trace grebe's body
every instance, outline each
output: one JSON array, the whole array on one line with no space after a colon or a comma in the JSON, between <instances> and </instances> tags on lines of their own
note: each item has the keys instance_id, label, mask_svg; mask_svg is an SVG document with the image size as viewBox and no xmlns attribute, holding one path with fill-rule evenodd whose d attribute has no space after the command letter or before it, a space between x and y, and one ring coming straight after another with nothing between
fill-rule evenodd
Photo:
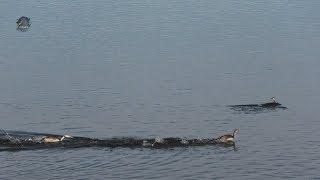
<instances>
[{"instance_id":1,"label":"grebe's body","mask_svg":"<svg viewBox=\"0 0 320 180\"><path fill-rule=\"evenodd\" d=\"M215 139L213 139L217 142L225 143L230 142L234 142L235 138L235 134L240 130L237 129L236 128L231 136L230 134L221 136Z\"/></svg>"},{"instance_id":2,"label":"grebe's body","mask_svg":"<svg viewBox=\"0 0 320 180\"><path fill-rule=\"evenodd\" d=\"M62 137L60 136L46 136L42 138L42 142L47 143L54 143L61 142L66 138L72 138L72 136L68 135L63 135Z\"/></svg>"},{"instance_id":3,"label":"grebe's body","mask_svg":"<svg viewBox=\"0 0 320 180\"><path fill-rule=\"evenodd\" d=\"M18 31L22 31L23 32L28 30L31 25L30 20L30 18L23 16L19 18L16 23L17 23L17 29Z\"/></svg>"}]
</instances>

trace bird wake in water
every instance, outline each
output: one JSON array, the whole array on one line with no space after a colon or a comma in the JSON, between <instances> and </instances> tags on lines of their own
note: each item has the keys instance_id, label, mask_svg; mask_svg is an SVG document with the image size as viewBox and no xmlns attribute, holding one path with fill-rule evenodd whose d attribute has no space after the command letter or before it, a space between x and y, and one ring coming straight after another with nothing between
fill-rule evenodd
<instances>
[{"instance_id":1,"label":"bird wake in water","mask_svg":"<svg viewBox=\"0 0 320 180\"><path fill-rule=\"evenodd\" d=\"M117 138L99 139L93 138L81 137L66 135L61 135L47 134L35 133L16 131L6 131L2 130L0 133L0 151L13 150L27 150L47 148L60 147L66 148L89 147L105 147L114 148L118 147L141 148L166 148L181 147L196 146L215 145L225 147L233 147L235 150L235 144L233 140L227 141L222 141L218 138L203 138L191 139L170 137L164 138L159 137L153 138L145 138L147 139L139 138L125 137Z\"/></svg>"},{"instance_id":2,"label":"bird wake in water","mask_svg":"<svg viewBox=\"0 0 320 180\"><path fill-rule=\"evenodd\" d=\"M283 106L275 100L275 97L272 97L272 102L265 103L259 104L253 104L235 105L231 105L226 107L230 107L232 110L239 111L246 113L256 113L263 112L274 111L278 109L287 109L287 107Z\"/></svg>"}]
</instances>

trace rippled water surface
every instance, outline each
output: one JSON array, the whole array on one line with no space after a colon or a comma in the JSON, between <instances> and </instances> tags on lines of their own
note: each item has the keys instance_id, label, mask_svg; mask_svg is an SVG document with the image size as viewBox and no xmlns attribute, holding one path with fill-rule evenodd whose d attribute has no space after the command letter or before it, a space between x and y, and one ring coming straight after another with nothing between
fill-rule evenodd
<instances>
[{"instance_id":1,"label":"rippled water surface","mask_svg":"<svg viewBox=\"0 0 320 180\"><path fill-rule=\"evenodd\" d=\"M106 147L56 148L0 152L0 179L290 179L316 179L320 177L319 129L320 101L319 71L320 21L320 1L249 1L143 1L128 0L118 1L56 1L48 0L33 2L3 0L0 4L0 113L1 129L44 133L63 134L95 138L130 137L153 138L157 137L210 138L231 132L237 127L240 131L236 139L236 151L231 147L212 146L165 148L110 148ZM265 103L273 96L288 109L254 112L233 111L227 105ZM16 20L21 16L31 17L31 28L26 32L16 31Z\"/></svg>"}]
</instances>

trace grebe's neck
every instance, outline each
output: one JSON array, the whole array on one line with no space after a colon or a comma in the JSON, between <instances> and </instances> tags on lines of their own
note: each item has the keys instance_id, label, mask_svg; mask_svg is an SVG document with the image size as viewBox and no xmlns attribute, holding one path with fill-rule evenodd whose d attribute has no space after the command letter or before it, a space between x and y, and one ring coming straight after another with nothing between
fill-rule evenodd
<instances>
[{"instance_id":1,"label":"grebe's neck","mask_svg":"<svg viewBox=\"0 0 320 180\"><path fill-rule=\"evenodd\" d=\"M65 139L65 136L64 136L59 140L62 141Z\"/></svg>"},{"instance_id":2,"label":"grebe's neck","mask_svg":"<svg viewBox=\"0 0 320 180\"><path fill-rule=\"evenodd\" d=\"M59 140L62 141L66 138L74 138L72 136L68 135L63 135L61 139Z\"/></svg>"}]
</instances>

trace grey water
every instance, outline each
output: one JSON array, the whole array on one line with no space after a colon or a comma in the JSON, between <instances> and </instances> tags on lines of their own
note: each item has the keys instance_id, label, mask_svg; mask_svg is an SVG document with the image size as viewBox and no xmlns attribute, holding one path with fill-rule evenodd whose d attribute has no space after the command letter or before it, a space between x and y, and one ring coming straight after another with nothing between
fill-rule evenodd
<instances>
[{"instance_id":1,"label":"grey water","mask_svg":"<svg viewBox=\"0 0 320 180\"><path fill-rule=\"evenodd\" d=\"M319 61L320 53L320 1L192 1L164 0L158 1L140 0L104 1L100 0L92 1L81 0L75 1L54 0L32 1L19 1L1 0L0 8L0 129L8 130L71 135L95 138L130 137L153 138L158 137L211 138L230 133L236 128L240 130L236 138L237 149L213 146L187 147L165 149L92 147L84 148L55 148L21 151L0 151L0 179L291 179L319 179L320 157L319 123L320 109ZM240 104L255 104L269 102L274 95L286 109L250 113L232 110L226 106ZM31 26L27 32L17 31L15 22L21 16L31 17Z\"/></svg>"}]
</instances>

